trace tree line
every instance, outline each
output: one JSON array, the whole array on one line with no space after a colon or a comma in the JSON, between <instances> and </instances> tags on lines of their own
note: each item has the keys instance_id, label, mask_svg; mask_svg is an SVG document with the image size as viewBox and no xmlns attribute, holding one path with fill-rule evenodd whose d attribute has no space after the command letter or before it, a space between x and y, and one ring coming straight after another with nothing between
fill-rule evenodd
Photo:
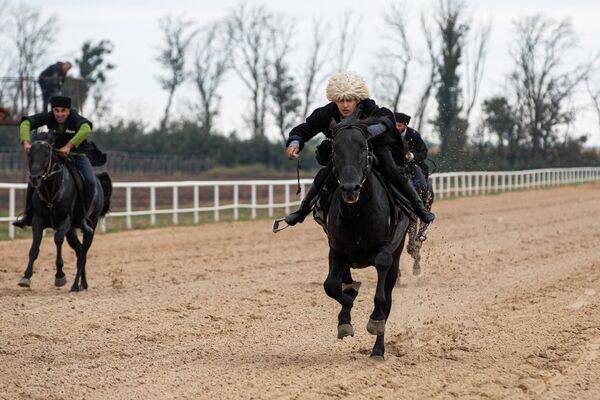
<instances>
[{"instance_id":1,"label":"tree line","mask_svg":"<svg viewBox=\"0 0 600 400\"><path fill-rule=\"evenodd\" d=\"M406 1L392 1L379 22L383 34L373 45L371 75L364 75L378 104L413 114L412 126L421 131L427 129L436 137L432 157L439 170L474 169L505 169L598 164L598 155L585 148L587 135L572 132L575 118L580 110L573 100L575 96L585 90L600 119L600 87L596 88L592 78L597 71L598 55L583 59L577 51L578 38L569 19L555 20L541 14L522 17L514 21L510 48L506 51L512 67L497 95L481 100L480 91L490 44L491 24L476 20L469 3L462 0L437 0L425 11L408 15ZM157 78L166 95L164 112L158 127L149 130L142 121L122 120L100 125L93 137L106 149L210 159L207 165L240 165L256 163L272 168L291 168L280 150L291 128L303 120L315 105L315 98L332 72L348 69L353 65L361 22L351 11L341 12L333 23L317 18L310 23L310 38L302 38L303 52L300 56L291 45L299 36L298 22L265 6L240 3L219 19L201 26L184 16L166 16L158 21L162 39L154 53L163 73ZM20 5L4 8L0 21L5 28L0 34L12 40L14 57L13 71L32 76L48 58L47 50L58 28L57 17L44 19L38 10ZM109 40L85 41L75 62L86 85L84 110L100 121L108 120L110 106L104 99L109 75L114 66L109 60L114 46ZM240 106L246 111L235 116L221 115L222 89L231 80L241 83L249 101ZM216 128L218 118L242 118L250 133L250 139L241 139L236 132L225 134ZM173 113L176 94L184 88L194 96L187 101L185 113ZM9 96L8 85L2 85L0 103ZM311 157L304 157L307 167L316 167ZM277 140L268 137L267 131L277 131Z\"/></svg>"}]
</instances>

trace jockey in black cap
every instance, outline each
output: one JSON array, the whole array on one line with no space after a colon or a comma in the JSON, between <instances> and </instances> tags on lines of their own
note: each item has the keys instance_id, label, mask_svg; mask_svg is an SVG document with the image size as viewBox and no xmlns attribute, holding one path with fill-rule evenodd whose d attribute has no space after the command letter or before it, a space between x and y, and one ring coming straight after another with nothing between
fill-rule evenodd
<instances>
[{"instance_id":1,"label":"jockey in black cap","mask_svg":"<svg viewBox=\"0 0 600 400\"><path fill-rule=\"evenodd\" d=\"M85 194L82 200L83 208L83 219L81 225L82 232L93 233L88 221L88 210L94 194L96 180L92 166L85 152L89 144L87 140L92 131L92 123L71 109L71 98L63 96L54 96L49 100L53 111L40 113L23 117L20 126L20 140L26 155L31 147L31 130L45 126L57 132L54 145L62 157L70 156L75 166L83 174L85 189ZM33 189L29 183L27 190L26 205L25 213L17 220L12 225L22 228L32 223L33 211L32 201Z\"/></svg>"},{"instance_id":2,"label":"jockey in black cap","mask_svg":"<svg viewBox=\"0 0 600 400\"><path fill-rule=\"evenodd\" d=\"M419 132L408 126L411 119L409 115L402 113L395 112L396 127L400 135L400 139L403 143L399 146L393 146L394 150L403 147L406 151L401 154L395 150L394 157L397 162L401 159L406 160L407 169L417 186L417 190L423 199L427 191L427 181L429 174L429 170L426 161L428 153L428 149Z\"/></svg>"}]
</instances>

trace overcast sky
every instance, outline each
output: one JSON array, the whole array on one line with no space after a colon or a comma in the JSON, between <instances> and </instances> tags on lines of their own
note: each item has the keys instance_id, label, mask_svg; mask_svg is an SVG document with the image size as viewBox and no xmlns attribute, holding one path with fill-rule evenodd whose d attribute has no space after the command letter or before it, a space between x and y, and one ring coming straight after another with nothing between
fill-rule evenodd
<instances>
[{"instance_id":1,"label":"overcast sky","mask_svg":"<svg viewBox=\"0 0 600 400\"><path fill-rule=\"evenodd\" d=\"M161 90L155 77L160 73L158 64L155 60L156 47L162 42L157 20L168 15L183 15L201 25L222 18L231 9L241 4L239 0L100 0L25 0L25 4L41 9L44 16L55 15L59 18L60 30L55 48L51 49L48 64L63 59L71 60L77 56L84 40L109 39L115 46L111 61L117 66L109 75L117 114L144 120L151 125L156 125L166 104L167 94ZM482 91L478 101L495 94L500 94L511 64L508 54L508 47L513 36L512 21L523 16L542 13L556 19L571 18L575 32L580 38L581 61L600 51L600 30L597 25L600 14L600 1L588 0L502 0L470 1L474 21L492 21L492 31ZM303 0L299 1L265 0L261 2L246 0L245 3L266 5L270 10L282 13L295 20L299 30L295 48L301 49L302 40L310 39L309 24L314 17L330 20L332 27L344 6L361 18L356 54L349 68L369 77L376 49L369 46L381 37L382 15L391 3L387 0ZM238 116L247 106L247 94L232 74L222 93L223 97L222 110ZM578 115L575 131L591 134L590 142L600 146L600 132L598 120L582 94L578 99L584 108ZM422 48L418 17L422 7L431 11L437 4L436 0L421 2L403 2L409 5L406 14L416 49ZM220 116L216 125L226 132L236 129L242 136L249 136L240 118L233 119ZM412 113L414 104L409 98L418 96L422 82L415 78L408 87L407 99L402 106L405 112ZM193 97L194 93L189 87L177 94L176 111L183 110L185 100ZM315 100L315 105L326 102L323 87ZM423 132L427 138L434 138L429 132ZM293 55L300 62L301 54ZM596 84L600 89L600 78Z\"/></svg>"}]
</instances>

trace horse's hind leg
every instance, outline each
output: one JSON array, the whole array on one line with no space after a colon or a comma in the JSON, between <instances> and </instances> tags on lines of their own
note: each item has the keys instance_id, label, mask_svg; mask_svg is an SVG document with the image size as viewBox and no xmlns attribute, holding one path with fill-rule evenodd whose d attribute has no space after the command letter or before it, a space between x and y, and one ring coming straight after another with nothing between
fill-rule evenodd
<instances>
[{"instance_id":1,"label":"horse's hind leg","mask_svg":"<svg viewBox=\"0 0 600 400\"><path fill-rule=\"evenodd\" d=\"M28 265L21 280L19 281L18 285L24 287L30 287L31 283L30 280L32 276L33 272L33 265L39 254L39 248L42 238L43 233L42 222L38 216L34 215L32 222L32 227L33 239L32 244L30 248Z\"/></svg>"},{"instance_id":2,"label":"horse's hind leg","mask_svg":"<svg viewBox=\"0 0 600 400\"><path fill-rule=\"evenodd\" d=\"M351 311L354 299L358 293L358 288L347 287L344 291L342 285L343 280L351 279L349 272L345 272L346 267L343 260L334 250L330 249L329 256L329 272L324 284L324 288L327 295L339 302L343 308L338 315L338 338L355 335L351 323Z\"/></svg>"},{"instance_id":3,"label":"horse's hind leg","mask_svg":"<svg viewBox=\"0 0 600 400\"><path fill-rule=\"evenodd\" d=\"M81 280L81 287L86 290L88 287L85 270L85 267L87 259L87 253L90 247L94 237L94 233L89 234L83 233L83 239L82 244L80 250L77 255L77 271L75 279L72 286L70 290L72 292L79 292L79 286Z\"/></svg>"},{"instance_id":4,"label":"horse's hind leg","mask_svg":"<svg viewBox=\"0 0 600 400\"><path fill-rule=\"evenodd\" d=\"M408 237L409 239L407 247L407 251L413 259L413 275L417 276L421 274L420 259L421 261L420 250L422 245L421 241L417 240L418 224L417 222L411 222L408 229Z\"/></svg>"},{"instance_id":5,"label":"horse's hind leg","mask_svg":"<svg viewBox=\"0 0 600 400\"><path fill-rule=\"evenodd\" d=\"M64 240L66 234L70 227L70 219L66 218L61 224L55 233L54 238L55 243L56 247L56 263L55 286L60 287L66 285L67 279L63 271L64 262L62 256L62 247Z\"/></svg>"}]
</instances>

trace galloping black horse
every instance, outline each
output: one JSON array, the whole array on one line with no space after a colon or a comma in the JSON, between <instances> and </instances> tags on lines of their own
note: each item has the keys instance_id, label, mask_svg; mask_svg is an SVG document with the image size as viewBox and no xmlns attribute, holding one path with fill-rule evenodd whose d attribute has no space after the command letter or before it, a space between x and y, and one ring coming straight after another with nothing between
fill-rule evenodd
<instances>
[{"instance_id":1,"label":"galloping black horse","mask_svg":"<svg viewBox=\"0 0 600 400\"><path fill-rule=\"evenodd\" d=\"M343 306L338 316L338 337L353 336L354 332L351 323L351 310L361 284L352 280L350 268L361 268L374 265L377 271L377 284L373 310L367 326L367 331L377 337L370 357L383 359L385 325L392 306L392 290L399 274L399 261L410 219L403 214L399 214L395 225L391 226L394 220L392 216L394 212L382 183L378 177L371 173L371 158L366 137L366 122L358 120L349 119L334 127L333 154L334 170L339 186L332 198L327 220L327 232L329 244L329 272L324 284L325 292Z\"/></svg>"},{"instance_id":2,"label":"galloping black horse","mask_svg":"<svg viewBox=\"0 0 600 400\"><path fill-rule=\"evenodd\" d=\"M44 228L51 228L55 230L54 240L57 248L55 286L64 286L68 280L63 272L62 245L66 236L68 242L75 252L77 257L77 270L71 291L79 291L80 282L83 289L88 289L85 269L87 254L93 240L94 234L83 234L83 242L79 241L75 229L80 227L82 216L81 196L79 196L75 181L71 173L65 165L65 161L59 157L57 151L53 146L53 136L51 132L44 136L36 138L33 142L28 154L29 176L30 183L34 189L33 199L33 217L32 222L33 240L29 253L29 261L23 277L19 282L19 286L30 287L34 261L37 259ZM99 218L105 215L109 211L112 191L112 183L107 173L97 174L96 188L91 206L90 220L92 228L96 228Z\"/></svg>"}]
</instances>

